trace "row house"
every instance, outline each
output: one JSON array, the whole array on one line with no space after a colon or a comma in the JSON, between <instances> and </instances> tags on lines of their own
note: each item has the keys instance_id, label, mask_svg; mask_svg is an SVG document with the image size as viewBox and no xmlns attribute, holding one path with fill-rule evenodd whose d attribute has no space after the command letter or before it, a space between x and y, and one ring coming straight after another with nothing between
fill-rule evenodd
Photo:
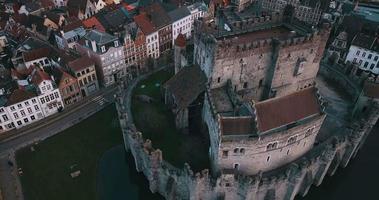
<instances>
[{"instance_id":1,"label":"row house","mask_svg":"<svg viewBox=\"0 0 379 200\"><path fill-rule=\"evenodd\" d=\"M126 25L124 40L124 44L125 48L124 50L125 58L125 62L127 66L131 66L131 74L134 76L138 74L141 69L145 64L145 61L147 57L145 38L145 36L141 29L137 25L135 22L130 22L127 27ZM136 66L136 68L134 67L132 66Z\"/></svg>"},{"instance_id":2,"label":"row house","mask_svg":"<svg viewBox=\"0 0 379 200\"><path fill-rule=\"evenodd\" d=\"M173 45L176 38L177 38L179 34L182 34L188 38L191 36L191 31L192 23L193 23L191 19L192 17L190 12L187 7L184 7L184 6L169 12L169 15L171 19L172 25L172 43Z\"/></svg>"},{"instance_id":3,"label":"row house","mask_svg":"<svg viewBox=\"0 0 379 200\"><path fill-rule=\"evenodd\" d=\"M51 69L52 76L53 74L54 79L57 84L65 106L67 106L75 103L81 100L82 96L80 92L80 89L77 78L76 78L61 68L55 68L55 67Z\"/></svg>"},{"instance_id":4,"label":"row house","mask_svg":"<svg viewBox=\"0 0 379 200\"><path fill-rule=\"evenodd\" d=\"M37 91L38 96L38 100L40 104L42 112L43 112L45 117L49 116L56 113L60 110L63 109L64 105L62 99L59 89L59 88L56 87L56 83L53 81L52 77L48 75L48 74L38 67L35 67L33 71L32 70L31 78L30 82L34 85Z\"/></svg>"},{"instance_id":5,"label":"row house","mask_svg":"<svg viewBox=\"0 0 379 200\"><path fill-rule=\"evenodd\" d=\"M96 30L89 30L80 42L82 44L76 46L78 51L84 56L88 56L95 61L95 63L97 74L103 86L107 87L115 83L120 79L128 75L127 71L127 67L125 64L124 46L120 43L119 38L104 32L100 32Z\"/></svg>"},{"instance_id":6,"label":"row house","mask_svg":"<svg viewBox=\"0 0 379 200\"><path fill-rule=\"evenodd\" d=\"M142 10L146 13L147 18L153 26L154 28L158 33L158 40L159 49L158 56L159 58L160 54L172 48L172 26L170 17L166 11L164 9L160 3L153 3ZM155 58L157 58L156 55Z\"/></svg>"},{"instance_id":7,"label":"row house","mask_svg":"<svg viewBox=\"0 0 379 200\"><path fill-rule=\"evenodd\" d=\"M203 2L197 2L193 4L188 6L187 7L191 15L191 32L195 31L194 30L194 21L200 18L201 18L205 17L206 13L207 13L208 9L207 5Z\"/></svg>"},{"instance_id":8,"label":"row house","mask_svg":"<svg viewBox=\"0 0 379 200\"><path fill-rule=\"evenodd\" d=\"M145 13L142 13L134 17L135 22L141 30L145 38L146 49L147 57L154 58L158 58L159 56L159 46L158 29L157 31L151 21L151 16Z\"/></svg>"},{"instance_id":9,"label":"row house","mask_svg":"<svg viewBox=\"0 0 379 200\"><path fill-rule=\"evenodd\" d=\"M68 66L70 70L75 76L79 85L81 96L84 97L88 96L94 93L99 90L99 85L97 75L96 76L95 62L88 57L87 56L83 56L81 57L76 59L68 63Z\"/></svg>"}]
</instances>

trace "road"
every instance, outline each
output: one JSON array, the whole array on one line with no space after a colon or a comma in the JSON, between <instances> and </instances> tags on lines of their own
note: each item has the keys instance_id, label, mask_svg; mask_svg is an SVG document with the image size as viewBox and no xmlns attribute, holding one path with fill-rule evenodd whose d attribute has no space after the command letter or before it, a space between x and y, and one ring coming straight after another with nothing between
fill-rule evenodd
<instances>
[{"instance_id":1,"label":"road","mask_svg":"<svg viewBox=\"0 0 379 200\"><path fill-rule=\"evenodd\" d=\"M23 200L23 198L20 181L18 177L18 171L15 159L15 153L18 149L43 140L60 132L76 124L102 109L114 101L114 95L117 88L107 88L107 89L87 98L81 102L66 109L61 113L55 115L44 119L40 122L33 124L15 132L15 135L4 139L0 141L0 192L1 190L0 199L2 195L4 200ZM10 166L9 161L13 162L13 166Z\"/></svg>"}]
</instances>

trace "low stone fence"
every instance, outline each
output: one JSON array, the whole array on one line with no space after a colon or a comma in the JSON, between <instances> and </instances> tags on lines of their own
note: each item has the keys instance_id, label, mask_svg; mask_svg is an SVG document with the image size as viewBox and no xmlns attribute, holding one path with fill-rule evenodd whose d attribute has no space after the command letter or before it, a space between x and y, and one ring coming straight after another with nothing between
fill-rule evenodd
<instances>
[{"instance_id":1,"label":"low stone fence","mask_svg":"<svg viewBox=\"0 0 379 200\"><path fill-rule=\"evenodd\" d=\"M119 87L119 92L116 98L116 104L123 135L126 150L130 151L134 157L137 171L141 172L145 175L149 182L149 187L152 192L158 192L167 199L199 200L214 199L230 199L237 200L241 199L262 200L293 200L297 194L305 196L312 185L317 186L321 184L326 174L333 175L339 167L346 167L350 160L355 156L378 119L379 115L379 104L374 104L364 119L355 122L352 128L346 128L340 135L329 138L324 142L316 146L301 158L294 162L279 169L273 171L252 176L239 175L238 171L226 173L222 173L219 177L212 177L207 169L195 174L186 163L184 168L180 169L171 165L162 158L164 154L158 149L153 149L153 142L149 140L145 140L142 133L137 131L133 123L130 108L132 91L139 81L147 77L148 74L131 83L127 88L124 84ZM352 85L347 82L342 86L348 88Z\"/></svg>"}]
</instances>

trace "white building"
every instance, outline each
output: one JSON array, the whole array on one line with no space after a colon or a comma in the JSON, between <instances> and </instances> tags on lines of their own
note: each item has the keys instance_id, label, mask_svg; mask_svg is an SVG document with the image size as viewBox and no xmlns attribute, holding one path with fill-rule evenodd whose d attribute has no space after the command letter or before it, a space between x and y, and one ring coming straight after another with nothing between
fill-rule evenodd
<instances>
[{"instance_id":1,"label":"white building","mask_svg":"<svg viewBox=\"0 0 379 200\"><path fill-rule=\"evenodd\" d=\"M160 54L159 50L159 46L158 31L156 31L146 36L146 38L147 56L153 58L158 58Z\"/></svg>"},{"instance_id":2,"label":"white building","mask_svg":"<svg viewBox=\"0 0 379 200\"><path fill-rule=\"evenodd\" d=\"M181 7L169 12L170 19L171 17L172 27L172 44L174 44L174 42L177 37L180 33L186 36L186 38L189 38L191 35L191 28L193 23L192 16L190 12L187 7Z\"/></svg>"},{"instance_id":3,"label":"white building","mask_svg":"<svg viewBox=\"0 0 379 200\"><path fill-rule=\"evenodd\" d=\"M13 122L15 128L19 128L26 125L30 124L43 118L44 118L44 115L42 111L41 106L38 100L38 97L33 93L25 90L17 89L15 89L9 98L8 101L8 105L6 108L6 110L9 115L10 120Z\"/></svg>"},{"instance_id":4,"label":"white building","mask_svg":"<svg viewBox=\"0 0 379 200\"><path fill-rule=\"evenodd\" d=\"M357 71L357 75L361 75L359 74L363 71L359 71L362 70L368 72L370 72L376 75L379 75L379 41L377 38L369 36L363 34L359 34L354 37L354 38L351 45L345 62L349 62L357 64L360 70L359 70Z\"/></svg>"},{"instance_id":5,"label":"white building","mask_svg":"<svg viewBox=\"0 0 379 200\"><path fill-rule=\"evenodd\" d=\"M194 22L196 19L204 17L204 16L207 12L208 9L205 3L203 2L197 2L189 6L187 6L188 9L191 14L191 31L194 31L194 25L193 27Z\"/></svg>"},{"instance_id":6,"label":"white building","mask_svg":"<svg viewBox=\"0 0 379 200\"><path fill-rule=\"evenodd\" d=\"M55 38L57 45L60 49L64 49L69 48L73 49L76 44L86 33L85 29L83 27L79 27L65 32L63 30L58 34L55 35Z\"/></svg>"},{"instance_id":7,"label":"white building","mask_svg":"<svg viewBox=\"0 0 379 200\"><path fill-rule=\"evenodd\" d=\"M62 7L67 5L68 0L54 0L53 2L56 7Z\"/></svg>"},{"instance_id":8,"label":"white building","mask_svg":"<svg viewBox=\"0 0 379 200\"><path fill-rule=\"evenodd\" d=\"M58 88L55 87L55 84L49 75L45 72L38 68L35 68L32 73L31 76L31 81L37 89L39 104L40 102L41 109L45 117L49 116L58 112L60 110L58 109L63 109L64 105Z\"/></svg>"},{"instance_id":9,"label":"white building","mask_svg":"<svg viewBox=\"0 0 379 200\"><path fill-rule=\"evenodd\" d=\"M0 133L5 132L14 128L15 128L15 126L8 113L5 106L0 106ZM0 99L1 102L3 100L1 99Z\"/></svg>"}]
</instances>

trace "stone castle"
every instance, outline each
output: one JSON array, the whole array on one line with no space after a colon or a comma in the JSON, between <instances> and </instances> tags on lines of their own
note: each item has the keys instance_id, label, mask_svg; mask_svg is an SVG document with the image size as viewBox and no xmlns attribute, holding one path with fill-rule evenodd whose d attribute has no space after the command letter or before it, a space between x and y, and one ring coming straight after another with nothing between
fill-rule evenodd
<instances>
[{"instance_id":1,"label":"stone castle","mask_svg":"<svg viewBox=\"0 0 379 200\"><path fill-rule=\"evenodd\" d=\"M196 22L194 40L193 66L189 66L185 56L184 43L179 37L175 49L175 74L164 87L166 101L176 114L177 128L185 128L188 124L188 106L194 101L202 100L202 119L208 129L210 141L209 156L211 163L211 171L207 169L195 174L187 163L183 169L176 168L163 159L163 153L152 146L154 141L146 140L134 125L130 107L131 93L138 81L128 86L120 85L117 97L117 106L126 149L134 155L137 170L144 173L148 180L152 192L158 192L167 199L240 199L275 200L294 199L296 195L306 195L311 185L320 185L326 174L333 175L339 166L345 167L356 154L379 117L379 95L375 92L379 87L371 84L364 84L363 93L359 92L359 86L349 80L344 74L329 68L320 66L330 29L328 25L315 26L295 18L295 13L283 13L273 12L259 16L245 12L253 5L253 1L236 1L237 11L225 2L211 1L209 16ZM327 101L323 96L329 88L318 84L317 75L336 83L349 92L354 102L354 117L349 125L329 117ZM336 129L332 129L334 123L339 125Z\"/></svg>"}]
</instances>

